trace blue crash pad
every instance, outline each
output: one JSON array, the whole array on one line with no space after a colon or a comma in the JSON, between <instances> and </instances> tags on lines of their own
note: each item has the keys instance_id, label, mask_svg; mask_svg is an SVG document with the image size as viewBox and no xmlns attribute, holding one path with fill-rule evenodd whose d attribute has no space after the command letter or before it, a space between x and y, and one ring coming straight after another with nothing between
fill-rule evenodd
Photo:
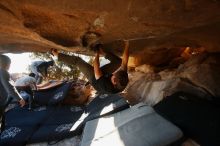
<instances>
[{"instance_id":1,"label":"blue crash pad","mask_svg":"<svg viewBox=\"0 0 220 146\"><path fill-rule=\"evenodd\" d=\"M126 102L124 98L118 95L109 95L104 97L102 96L97 96L91 103L84 107L70 106L44 106L34 107L31 111L26 108L22 108L18 107L13 109L9 111L5 114L5 129L1 134L1 138L0 145L14 145L18 146L27 144L28 143L46 142L61 140L65 138L81 134L82 131L86 122L90 120L94 119L125 109L129 107L128 103Z\"/></svg>"}]
</instances>

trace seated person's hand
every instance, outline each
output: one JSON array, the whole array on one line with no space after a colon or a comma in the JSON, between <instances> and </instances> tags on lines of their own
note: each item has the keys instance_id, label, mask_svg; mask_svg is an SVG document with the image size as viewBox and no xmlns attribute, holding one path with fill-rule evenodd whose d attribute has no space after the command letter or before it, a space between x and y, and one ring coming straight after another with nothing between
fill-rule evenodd
<instances>
[{"instance_id":1,"label":"seated person's hand","mask_svg":"<svg viewBox=\"0 0 220 146\"><path fill-rule=\"evenodd\" d=\"M25 100L24 99L20 99L19 102L19 103L22 108L25 104Z\"/></svg>"},{"instance_id":2,"label":"seated person's hand","mask_svg":"<svg viewBox=\"0 0 220 146\"><path fill-rule=\"evenodd\" d=\"M58 56L59 52L57 49L51 49L51 51L52 55L57 56Z\"/></svg>"}]
</instances>

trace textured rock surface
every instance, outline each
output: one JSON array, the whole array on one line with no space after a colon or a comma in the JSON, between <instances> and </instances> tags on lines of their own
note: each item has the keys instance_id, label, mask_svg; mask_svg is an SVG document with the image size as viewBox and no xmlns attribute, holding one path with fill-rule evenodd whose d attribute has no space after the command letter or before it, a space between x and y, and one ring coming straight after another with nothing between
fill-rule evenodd
<instances>
[{"instance_id":1,"label":"textured rock surface","mask_svg":"<svg viewBox=\"0 0 220 146\"><path fill-rule=\"evenodd\" d=\"M220 39L220 0L181 0L177 1L171 0L162 1L158 0L108 0L104 1L100 0L85 1L75 0L23 0L0 0L0 52L15 52L38 51L43 52L48 51L51 47L86 54L92 54L82 47L82 37L88 32L95 32L101 35L101 41L105 43L105 48L121 55L122 49L122 43L121 39L133 39L130 41L131 47L131 53L134 58L134 64L139 65L145 63L156 65L160 65L167 64L173 58L180 55L185 47L197 48L202 47L211 52L216 52L220 51L219 45Z\"/></svg>"},{"instance_id":2,"label":"textured rock surface","mask_svg":"<svg viewBox=\"0 0 220 146\"><path fill-rule=\"evenodd\" d=\"M208 92L214 96L219 97L220 97L220 93L219 89L220 83L220 67L219 69L220 63L220 54L206 54L204 55L200 55L196 57L191 59L184 64L179 70L180 74L179 75L180 77L188 79L191 83L206 90Z\"/></svg>"},{"instance_id":3,"label":"textured rock surface","mask_svg":"<svg viewBox=\"0 0 220 146\"><path fill-rule=\"evenodd\" d=\"M220 89L220 76L219 78L220 70L219 68L220 64L220 54L208 54L204 54L196 55L191 57L188 61L181 65L180 65L178 69L174 70L165 70L158 73L148 73L146 74L142 72L135 72L130 75L131 80L127 88L127 98L130 103L135 104L139 102L144 102L150 105L154 105L160 101L165 97L171 95L176 92L183 91L191 94L196 95L201 98L213 99L212 95L218 98L220 97L219 87Z\"/></svg>"}]
</instances>

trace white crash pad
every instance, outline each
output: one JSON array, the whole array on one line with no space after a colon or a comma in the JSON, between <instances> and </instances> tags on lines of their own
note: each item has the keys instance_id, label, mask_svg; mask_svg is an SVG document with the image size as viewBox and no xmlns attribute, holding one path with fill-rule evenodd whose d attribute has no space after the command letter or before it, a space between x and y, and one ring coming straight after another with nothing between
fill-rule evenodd
<instances>
[{"instance_id":1,"label":"white crash pad","mask_svg":"<svg viewBox=\"0 0 220 146\"><path fill-rule=\"evenodd\" d=\"M151 107L144 104L139 104L120 112L101 118L90 121L86 124L83 134L83 138L80 146L102 146L106 145L117 146L164 146L172 143L180 139L183 135L180 129L156 113Z\"/></svg>"}]
</instances>

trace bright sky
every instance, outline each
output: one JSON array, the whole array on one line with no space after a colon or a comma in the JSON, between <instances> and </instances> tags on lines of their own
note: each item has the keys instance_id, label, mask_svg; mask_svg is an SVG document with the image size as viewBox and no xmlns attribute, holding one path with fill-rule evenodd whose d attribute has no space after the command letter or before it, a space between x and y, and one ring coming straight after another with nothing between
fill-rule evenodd
<instances>
[{"instance_id":1,"label":"bright sky","mask_svg":"<svg viewBox=\"0 0 220 146\"><path fill-rule=\"evenodd\" d=\"M37 60L35 59L36 60L31 60L30 55L30 53L22 53L18 54L6 53L8 54L4 54L7 55L9 58L10 56L11 61L11 65L9 71L11 73L28 73L28 66L32 63L30 62ZM109 61L105 60L102 56L101 65L101 66L107 63L109 63ZM86 56L82 55L79 57L82 57L85 61L89 61L89 58Z\"/></svg>"},{"instance_id":2,"label":"bright sky","mask_svg":"<svg viewBox=\"0 0 220 146\"><path fill-rule=\"evenodd\" d=\"M24 53L18 54L6 53L8 54L4 54L7 55L9 58L10 56L11 61L11 65L9 71L11 73L24 73L26 72L27 74L28 70L28 65L30 65L32 61L30 57L29 58L30 53Z\"/></svg>"}]
</instances>

